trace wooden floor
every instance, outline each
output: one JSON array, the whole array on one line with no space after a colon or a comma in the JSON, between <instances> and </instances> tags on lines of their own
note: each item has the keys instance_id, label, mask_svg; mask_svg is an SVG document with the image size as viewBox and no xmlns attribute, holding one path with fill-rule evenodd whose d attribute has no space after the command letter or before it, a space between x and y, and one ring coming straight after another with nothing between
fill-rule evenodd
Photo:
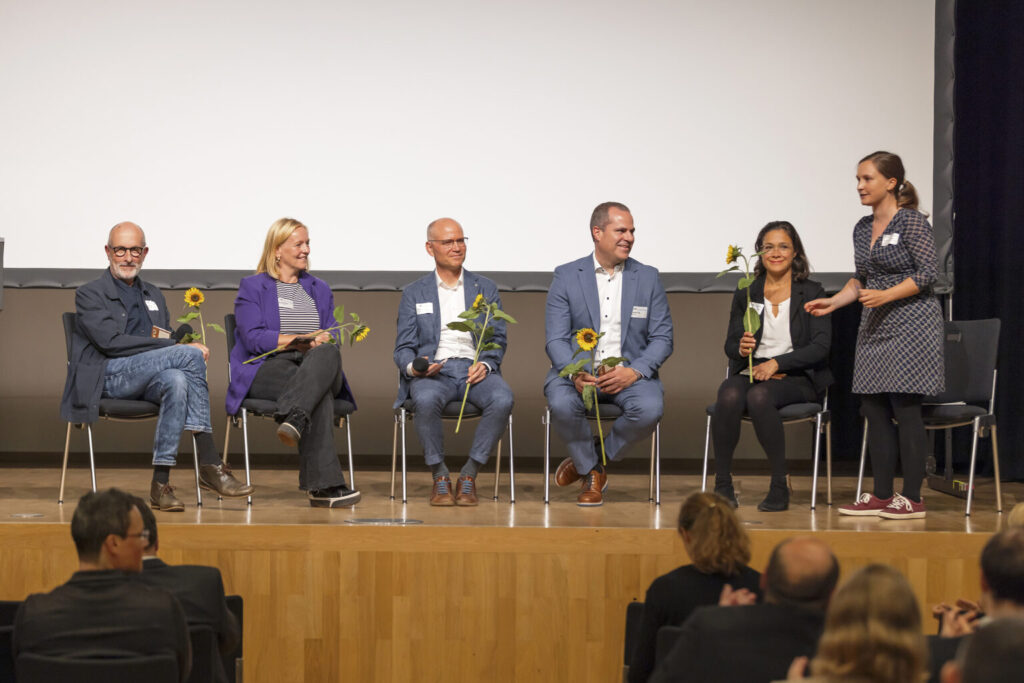
<instances>
[{"instance_id":1,"label":"wooden floor","mask_svg":"<svg viewBox=\"0 0 1024 683\"><path fill-rule=\"evenodd\" d=\"M254 506L207 497L202 510L195 507L190 469L181 466L172 475L180 497L190 504L184 513L159 513L161 556L169 562L210 564L222 569L227 590L245 597L245 681L620 681L625 606L632 600L642 600L651 579L687 561L673 524L681 499L699 488L698 476L664 476L661 507L648 503L648 478L640 475L613 475L603 508L578 509L574 490L552 488L552 504L544 506L542 476L530 473L517 476L516 505L508 505L507 477L497 502L490 501L492 475L481 475L481 492L488 495L478 508L438 509L426 505L430 478L421 471L410 477L408 505L388 500L389 473L357 472L363 502L352 509L312 509L296 486L296 473L282 470L259 471ZM767 477L739 477L741 515L753 539L753 567L762 568L773 545L796 533L817 533L833 547L845 574L872 561L892 564L908 575L925 613L932 602L979 594L978 553L990 533L1002 527L1006 516L995 514L992 482L979 485L973 516L964 518L962 500L926 491L928 518L900 522L840 517L820 490L817 510L810 511L810 478L795 476L792 508L785 513L758 513L755 504L766 494ZM77 565L67 526L77 498L88 489L87 470L71 470L65 506L56 505L59 472L54 469L0 469L0 599L18 599L64 582ZM99 487L116 486L145 496L150 472L141 469L100 469ZM836 479L832 484L836 503L853 500L856 480ZM1003 486L1004 512L1024 496L1024 484Z\"/></svg>"}]
</instances>

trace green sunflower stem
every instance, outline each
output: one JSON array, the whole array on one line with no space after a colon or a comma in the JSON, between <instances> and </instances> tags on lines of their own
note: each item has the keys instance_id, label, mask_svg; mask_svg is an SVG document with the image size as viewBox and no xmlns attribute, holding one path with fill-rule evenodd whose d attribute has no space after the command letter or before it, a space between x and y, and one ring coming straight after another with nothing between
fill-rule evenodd
<instances>
[{"instance_id":1,"label":"green sunflower stem","mask_svg":"<svg viewBox=\"0 0 1024 683\"><path fill-rule=\"evenodd\" d=\"M483 329L485 331L490 315L490 306L485 309L485 318L479 335L477 341L473 362L470 367L476 364L478 361L484 339ZM461 424L466 403L468 398L468 394L471 384L467 381L460 408L459 415L455 429L455 433L458 434Z\"/></svg>"}]
</instances>

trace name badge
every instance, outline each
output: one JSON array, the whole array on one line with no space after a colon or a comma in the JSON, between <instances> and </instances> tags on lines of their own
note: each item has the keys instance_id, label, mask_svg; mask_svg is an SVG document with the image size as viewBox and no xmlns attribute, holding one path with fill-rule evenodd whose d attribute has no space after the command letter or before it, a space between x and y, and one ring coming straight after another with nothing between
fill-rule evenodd
<instances>
[{"instance_id":1,"label":"name badge","mask_svg":"<svg viewBox=\"0 0 1024 683\"><path fill-rule=\"evenodd\" d=\"M646 319L648 316L648 307L642 306L633 306L631 316L633 318Z\"/></svg>"},{"instance_id":2,"label":"name badge","mask_svg":"<svg viewBox=\"0 0 1024 683\"><path fill-rule=\"evenodd\" d=\"M154 301L150 300L145 300L145 302L147 309L154 312L159 310L158 305Z\"/></svg>"},{"instance_id":3,"label":"name badge","mask_svg":"<svg viewBox=\"0 0 1024 683\"><path fill-rule=\"evenodd\" d=\"M292 300L278 297L278 302L280 308L294 309L294 303Z\"/></svg>"},{"instance_id":4,"label":"name badge","mask_svg":"<svg viewBox=\"0 0 1024 683\"><path fill-rule=\"evenodd\" d=\"M433 306L432 302L427 302L423 303L416 303L416 314L419 315L429 314L433 314Z\"/></svg>"},{"instance_id":5,"label":"name badge","mask_svg":"<svg viewBox=\"0 0 1024 683\"><path fill-rule=\"evenodd\" d=\"M883 235L882 238L882 246L895 245L899 243L900 233L891 233L893 234Z\"/></svg>"},{"instance_id":6,"label":"name badge","mask_svg":"<svg viewBox=\"0 0 1024 683\"><path fill-rule=\"evenodd\" d=\"M755 310L755 311L759 316L763 311L765 304L751 301L749 305L750 308Z\"/></svg>"}]
</instances>

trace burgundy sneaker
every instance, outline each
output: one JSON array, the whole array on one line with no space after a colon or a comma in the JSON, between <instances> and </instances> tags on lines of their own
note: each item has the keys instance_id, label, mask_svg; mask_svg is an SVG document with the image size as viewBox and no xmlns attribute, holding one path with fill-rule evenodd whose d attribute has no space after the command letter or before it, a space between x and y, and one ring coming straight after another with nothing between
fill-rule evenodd
<instances>
[{"instance_id":1,"label":"burgundy sneaker","mask_svg":"<svg viewBox=\"0 0 1024 683\"><path fill-rule=\"evenodd\" d=\"M889 519L914 519L923 518L927 515L922 497L921 502L915 502L897 493L892 500L883 510L878 513L878 517Z\"/></svg>"},{"instance_id":2,"label":"burgundy sneaker","mask_svg":"<svg viewBox=\"0 0 1024 683\"><path fill-rule=\"evenodd\" d=\"M838 511L841 514L855 516L877 516L893 502L894 498L885 499L881 499L869 493L864 492L856 503L839 506Z\"/></svg>"}]
</instances>

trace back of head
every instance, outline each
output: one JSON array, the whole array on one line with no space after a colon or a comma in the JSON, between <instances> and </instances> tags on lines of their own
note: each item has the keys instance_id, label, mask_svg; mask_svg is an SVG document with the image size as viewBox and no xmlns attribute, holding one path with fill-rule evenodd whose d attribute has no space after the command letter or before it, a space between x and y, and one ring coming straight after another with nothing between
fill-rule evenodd
<instances>
[{"instance_id":1,"label":"back of head","mask_svg":"<svg viewBox=\"0 0 1024 683\"><path fill-rule=\"evenodd\" d=\"M862 158L859 163L870 161L884 178L893 178L897 181L894 192L898 207L917 210L919 206L919 201L916 189L906 178L905 169L902 160L898 155L885 151L876 151Z\"/></svg>"},{"instance_id":2,"label":"back of head","mask_svg":"<svg viewBox=\"0 0 1024 683\"><path fill-rule=\"evenodd\" d=\"M71 522L71 533L80 561L94 563L98 561L101 549L107 537L112 534L123 537L129 530L131 509L135 506L131 495L118 489L112 488L104 491L86 493L79 501Z\"/></svg>"},{"instance_id":3,"label":"back of head","mask_svg":"<svg viewBox=\"0 0 1024 683\"><path fill-rule=\"evenodd\" d=\"M277 249L299 228L307 228L304 224L293 218L281 218L274 222L268 230L260 260L257 266L257 273L266 273L275 279L279 279L279 274L276 263L275 254Z\"/></svg>"},{"instance_id":4,"label":"back of head","mask_svg":"<svg viewBox=\"0 0 1024 683\"><path fill-rule=\"evenodd\" d=\"M815 675L862 678L880 683L901 683L920 680L925 668L925 642L922 634L919 606L909 583L898 571L885 565L873 564L858 570L836 593L829 604L824 631L811 669Z\"/></svg>"},{"instance_id":5,"label":"back of head","mask_svg":"<svg viewBox=\"0 0 1024 683\"><path fill-rule=\"evenodd\" d=\"M818 539L806 536L788 539L777 545L773 550L764 574L766 602L820 610L824 610L837 583L839 574L838 562L827 545Z\"/></svg>"},{"instance_id":6,"label":"back of head","mask_svg":"<svg viewBox=\"0 0 1024 683\"><path fill-rule=\"evenodd\" d=\"M148 534L148 544L143 552L152 555L157 552L158 546L157 524L155 516L149 504L141 498L136 496L132 496L133 503L139 512L143 522L143 528Z\"/></svg>"},{"instance_id":7,"label":"back of head","mask_svg":"<svg viewBox=\"0 0 1024 683\"><path fill-rule=\"evenodd\" d=\"M1002 531L992 536L983 548L981 556L981 573L990 593L997 601L1008 601L1024 607L1024 529L1015 528Z\"/></svg>"},{"instance_id":8,"label":"back of head","mask_svg":"<svg viewBox=\"0 0 1024 683\"><path fill-rule=\"evenodd\" d=\"M1024 527L1024 502L1019 502L1013 507L1006 520L1008 528L1019 528Z\"/></svg>"},{"instance_id":9,"label":"back of head","mask_svg":"<svg viewBox=\"0 0 1024 683\"><path fill-rule=\"evenodd\" d=\"M711 493L695 493L688 497L681 505L678 522L678 531L687 533L688 538L687 549L694 566L703 573L731 576L737 575L742 567L748 563L751 557L750 540L729 503L719 495Z\"/></svg>"},{"instance_id":10,"label":"back of head","mask_svg":"<svg viewBox=\"0 0 1024 683\"><path fill-rule=\"evenodd\" d=\"M1024 667L1024 618L1016 617L1009 617L995 620L978 630L963 643L957 657L957 663L961 671L961 683L987 683L1002 681L1020 680Z\"/></svg>"}]
</instances>

